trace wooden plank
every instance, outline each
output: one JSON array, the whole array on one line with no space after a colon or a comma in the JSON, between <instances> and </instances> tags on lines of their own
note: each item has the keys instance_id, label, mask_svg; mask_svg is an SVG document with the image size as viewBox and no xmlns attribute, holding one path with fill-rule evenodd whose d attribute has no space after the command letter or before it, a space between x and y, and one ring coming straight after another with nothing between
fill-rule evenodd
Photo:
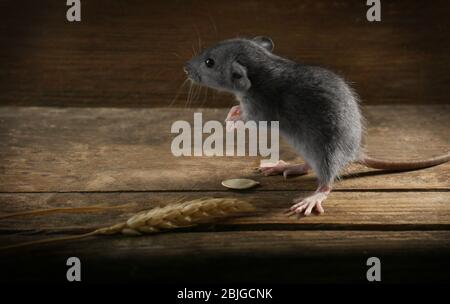
<instances>
[{"instance_id":1,"label":"wooden plank","mask_svg":"<svg viewBox=\"0 0 450 304\"><path fill-rule=\"evenodd\" d=\"M1 107L0 112L0 192L124 191L185 191L198 190L219 191L224 189L220 183L223 179L245 176L261 181L260 190L313 190L317 186L314 174L283 180L281 176L263 177L253 169L259 165L259 157L174 157L170 149L171 142L176 135L170 133L171 124L178 120L193 121L193 111L202 111L204 121L213 119L223 121L227 111L223 109L169 109L165 108L145 109L77 108L25 108ZM367 144L371 155L396 159L418 159L446 153L450 146L448 131L450 127L450 113L448 105L438 106L368 106L364 110L369 122ZM450 189L450 163L435 167L416 171L388 174L354 165L343 173L343 179L335 184L335 188L340 190L383 189ZM293 162L301 161L292 150L282 143L280 148L282 159Z\"/></svg>"},{"instance_id":2,"label":"wooden plank","mask_svg":"<svg viewBox=\"0 0 450 304\"><path fill-rule=\"evenodd\" d=\"M378 252L388 252L403 255L408 250L432 252L439 249L447 253L450 249L450 234L446 231L409 231L405 232L355 231L351 233L339 231L273 231L269 233L262 231L238 231L234 232L210 233L206 232L186 233L168 233L139 237L96 237L76 242L67 242L63 247L59 244L50 244L42 247L30 248L32 252L54 255L58 251L48 252L49 247L58 248L63 252L78 252L76 248L85 253L94 255L102 251L104 257L131 255L136 257L142 254L149 258L167 255L181 256L198 254L204 257L218 255L248 254L263 255L267 257L274 255L288 255L293 254L298 257L307 256L324 256L344 254L361 253L365 248ZM35 236L22 236L22 239L35 238ZM116 247L116 250L108 250L106 246ZM1 255L9 255L8 251L3 251ZM90 245L80 247L80 243ZM334 247L334 252L329 251ZM268 247L267 244L274 244Z\"/></svg>"},{"instance_id":3,"label":"wooden plank","mask_svg":"<svg viewBox=\"0 0 450 304\"><path fill-rule=\"evenodd\" d=\"M291 204L293 198L308 193L291 191L261 192L255 191L243 193L217 192L153 193L93 193L35 194L0 194L0 216L15 212L64 207L80 207L101 204L108 206L115 206L129 204L128 208L117 210L109 210L91 213L42 215L36 216L25 216L0 220L0 233L27 233L38 234L61 233L82 233L91 231L97 228L109 226L124 221L137 212L168 204L177 201L182 197L186 200L202 197L236 197L251 202L256 207L256 211L247 215L222 221L214 225L204 225L193 230L200 231L261 230L381 230L450 230L450 192L334 192L324 204L326 212L320 216L312 216L299 219L295 217L288 217L283 213Z\"/></svg>"},{"instance_id":4,"label":"wooden plank","mask_svg":"<svg viewBox=\"0 0 450 304\"><path fill-rule=\"evenodd\" d=\"M448 103L448 84L450 80L450 29L448 15L450 4L444 0L429 2L403 0L382 4L382 22L368 22L366 18L367 6L365 1L327 0L286 0L281 3L264 0L254 0L246 4L239 0L197 1L138 0L117 2L105 0L83 0L82 22L70 23L65 19L67 6L52 0L0 1L0 11L5 12L0 29L0 101L2 105L106 106L165 106L172 100L184 77L181 65L192 56L192 47L198 48L198 38L206 46L220 40L240 36L269 35L275 40L275 53L300 61L327 66L350 79L366 103ZM213 107L230 105L230 96L220 95L206 103ZM176 104L184 105L187 96L183 93ZM235 20L245 20L244 24Z\"/></svg>"},{"instance_id":5,"label":"wooden plank","mask_svg":"<svg viewBox=\"0 0 450 304\"><path fill-rule=\"evenodd\" d=\"M25 249L21 251L0 252L1 281L15 282L20 281L65 281L66 261L68 257L75 256L81 258L83 270L83 283L104 282L132 282L139 281L165 283L210 282L226 282L235 284L246 282L284 283L349 282L366 282L366 260L373 255L381 259L383 282L448 282L450 243L450 231L409 231L405 232L355 231L350 233L341 231L249 231L214 233L201 232L195 233L171 233L140 237L99 237L71 243L50 245ZM36 236L21 236L22 241L36 239ZM0 236L4 244L10 237Z\"/></svg>"}]
</instances>

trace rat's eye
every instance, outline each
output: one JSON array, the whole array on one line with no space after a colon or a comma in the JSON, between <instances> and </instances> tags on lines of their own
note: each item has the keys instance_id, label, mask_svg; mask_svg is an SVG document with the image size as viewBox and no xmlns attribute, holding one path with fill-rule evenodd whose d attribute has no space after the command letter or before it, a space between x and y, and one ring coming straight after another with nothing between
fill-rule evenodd
<instances>
[{"instance_id":1,"label":"rat's eye","mask_svg":"<svg viewBox=\"0 0 450 304\"><path fill-rule=\"evenodd\" d=\"M213 59L209 58L205 60L205 63L208 68L212 68L213 67L215 63Z\"/></svg>"}]
</instances>

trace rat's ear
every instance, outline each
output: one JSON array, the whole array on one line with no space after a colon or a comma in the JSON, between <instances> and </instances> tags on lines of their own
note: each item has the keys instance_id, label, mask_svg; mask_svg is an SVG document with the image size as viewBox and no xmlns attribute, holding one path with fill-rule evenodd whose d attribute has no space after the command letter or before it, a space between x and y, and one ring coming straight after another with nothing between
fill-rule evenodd
<instances>
[{"instance_id":1,"label":"rat's ear","mask_svg":"<svg viewBox=\"0 0 450 304\"><path fill-rule=\"evenodd\" d=\"M248 90L251 86L251 83L247 76L247 69L237 61L233 61L235 62L232 62L230 74L231 80L235 88L239 90L244 91Z\"/></svg>"},{"instance_id":2,"label":"rat's ear","mask_svg":"<svg viewBox=\"0 0 450 304\"><path fill-rule=\"evenodd\" d=\"M271 52L274 48L274 44L271 38L263 36L258 36L252 39L252 40L269 51Z\"/></svg>"}]
</instances>

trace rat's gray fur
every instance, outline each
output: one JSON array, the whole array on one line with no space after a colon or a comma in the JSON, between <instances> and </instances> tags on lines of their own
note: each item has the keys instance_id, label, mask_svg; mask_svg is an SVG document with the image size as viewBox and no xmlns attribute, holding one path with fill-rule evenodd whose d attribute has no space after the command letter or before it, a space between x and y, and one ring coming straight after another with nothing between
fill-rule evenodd
<instances>
[{"instance_id":1,"label":"rat's gray fur","mask_svg":"<svg viewBox=\"0 0 450 304\"><path fill-rule=\"evenodd\" d=\"M362 120L357 97L345 80L329 70L319 67L300 64L272 54L273 44L269 38L257 37L253 39L235 39L223 41L205 50L198 56L189 61L185 68L191 79L203 85L235 94L239 101L245 119L259 121L279 121L280 132L311 167L318 177L320 185L330 185L345 165L359 159L362 133ZM204 63L207 58L212 58L215 62L214 67L208 68Z\"/></svg>"}]
</instances>

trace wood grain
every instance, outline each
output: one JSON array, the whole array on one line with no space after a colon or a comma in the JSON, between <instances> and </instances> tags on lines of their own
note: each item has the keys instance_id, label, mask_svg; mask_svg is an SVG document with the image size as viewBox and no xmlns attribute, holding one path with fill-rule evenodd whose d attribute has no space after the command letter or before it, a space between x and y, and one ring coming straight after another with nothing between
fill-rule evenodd
<instances>
[{"instance_id":1,"label":"wood grain","mask_svg":"<svg viewBox=\"0 0 450 304\"><path fill-rule=\"evenodd\" d=\"M171 154L170 145L176 134L170 134L171 124L178 120L193 121L193 111L202 111L204 121L214 119L222 122L227 111L219 109L170 109L164 108L142 109L80 108L25 108L1 107L0 112L0 140L3 144L0 148L0 192L52 192L87 191L219 191L224 189L220 182L226 178L249 177L262 182L259 191L272 190L314 190L316 185L314 174L284 180L281 176L263 177L253 169L259 165L259 157L176 157ZM393 159L417 159L439 155L449 151L450 112L448 105L436 106L367 106L364 111L368 121L367 147L371 155ZM352 165L342 175L343 179L335 183L335 188L340 190L409 189L437 189L450 190L450 163L418 171L388 173ZM302 161L284 142L280 148L282 159L293 162Z\"/></svg>"},{"instance_id":2,"label":"wood grain","mask_svg":"<svg viewBox=\"0 0 450 304\"><path fill-rule=\"evenodd\" d=\"M24 216L0 220L0 233L25 233L29 234L78 233L89 232L98 228L109 226L126 220L137 212L172 203L182 198L186 200L202 197L237 197L250 202L256 207L256 211L244 216L223 220L215 225L204 225L193 230L200 231L259 230L424 230L450 230L450 192L333 192L324 204L326 214L301 218L285 216L284 212L292 203L293 198L306 195L309 193L277 191L267 193L258 191L239 193L231 193L225 192L143 193L100 193L6 194L0 194L0 216L16 212L63 207L80 207L101 204L107 206L130 205L122 210L109 210L89 213L67 214L60 213L34 216Z\"/></svg>"},{"instance_id":3,"label":"wood grain","mask_svg":"<svg viewBox=\"0 0 450 304\"><path fill-rule=\"evenodd\" d=\"M193 48L198 49L199 38L203 47L224 39L239 36L251 37L266 34L274 39L276 54L296 60L328 67L340 73L353 83L365 103L413 104L448 103L448 84L450 80L450 30L448 14L450 3L443 0L429 2L402 0L382 3L382 22L371 23L366 20L366 1L326 0L285 1L253 0L249 1L231 0L210 1L202 0L152 0L111 1L105 0L82 0L82 21L78 23L67 23L65 2L49 0L29 0L19 1L5 0L0 2L0 11L4 12L0 29L0 103L4 105L97 106L144 107L165 106L172 101L183 79L182 64L192 56ZM205 104L212 107L227 106L234 101L229 95L213 95L211 91ZM175 104L182 107L186 101L186 87ZM202 103L203 95L196 100L196 106Z\"/></svg>"},{"instance_id":4,"label":"wood grain","mask_svg":"<svg viewBox=\"0 0 450 304\"><path fill-rule=\"evenodd\" d=\"M349 167L324 205L326 214L299 219L287 217L282 213L294 197L306 195L315 187L314 176L295 177L285 181L280 177L261 177L252 170L259 162L259 157L173 157L170 151L171 140L170 125L177 120L193 121L193 111L202 111L204 120L224 120L227 109L187 109L159 108L147 109L24 107L0 107L0 216L13 212L60 207L78 207L102 204L109 206L129 204L129 208L95 213L41 215L36 217L20 217L0 220L0 246L58 236L71 236L118 222L141 210L167 204L182 197L188 199L208 196L223 197L237 197L251 201L257 208L255 212L244 217L226 219L216 224L137 238L119 236L91 238L72 242L58 243L0 252L0 282L61 282L65 280L66 260L70 255L82 259L84 281L91 283L104 282L189 283L196 282L235 283L277 283L366 282L367 258L373 256L381 258L383 282L448 282L450 245L450 187L449 164L416 171L388 174L353 166ZM386 106L366 106L364 113L368 120L367 148L371 155L396 159L417 159L441 154L449 151L450 106ZM238 176L253 177L261 182L261 186L245 192L228 191L219 185L222 179ZM300 161L297 155L282 143L282 158L289 161Z\"/></svg>"},{"instance_id":5,"label":"wood grain","mask_svg":"<svg viewBox=\"0 0 450 304\"><path fill-rule=\"evenodd\" d=\"M173 233L142 237L99 237L71 243L50 245L9 252L0 252L0 266L4 275L0 277L0 281L17 282L29 281L62 282L65 278L65 265L67 257L78 256L83 262L83 277L85 282L92 283L100 282L131 283L135 282L174 283L270 283L287 283L352 282L367 283L365 275L367 270L366 261L371 256L379 257L382 262L382 279L384 283L427 282L447 282L450 265L448 259L450 251L450 234L446 231L407 231L403 232L355 231L350 232L342 231L239 231L214 233L203 232L193 233ZM37 236L20 236L21 241L35 240ZM2 243L11 242L11 236L0 236Z\"/></svg>"}]
</instances>

